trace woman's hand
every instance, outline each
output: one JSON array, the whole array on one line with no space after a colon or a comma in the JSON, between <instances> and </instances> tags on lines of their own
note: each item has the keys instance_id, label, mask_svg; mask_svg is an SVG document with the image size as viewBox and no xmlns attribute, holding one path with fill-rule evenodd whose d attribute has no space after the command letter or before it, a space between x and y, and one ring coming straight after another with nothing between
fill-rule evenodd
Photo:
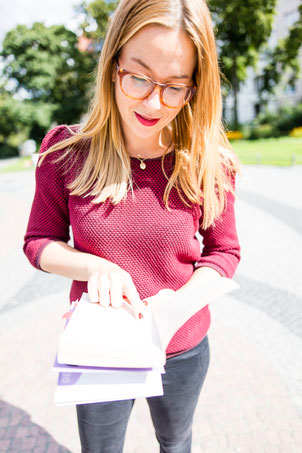
<instances>
[{"instance_id":1,"label":"woman's hand","mask_svg":"<svg viewBox=\"0 0 302 453\"><path fill-rule=\"evenodd\" d=\"M110 305L115 308L120 308L125 300L132 306L136 319L142 319L145 306L141 301L137 290L129 273L110 261L107 265L103 262L98 265L94 262L93 266L89 270L89 274L87 286L89 298L91 302L95 303L99 302L101 306L106 307Z\"/></svg>"},{"instance_id":2,"label":"woman's hand","mask_svg":"<svg viewBox=\"0 0 302 453\"><path fill-rule=\"evenodd\" d=\"M125 299L132 307L136 318L142 319L145 306L141 301L137 290L129 273L124 270L114 263L98 256L80 251L61 241L53 241L48 244L42 252L40 260L40 265L42 269L48 272L58 274L73 280L87 282L88 290L88 295L91 302L99 303L105 307L110 305L116 308L121 307Z\"/></svg>"}]
</instances>

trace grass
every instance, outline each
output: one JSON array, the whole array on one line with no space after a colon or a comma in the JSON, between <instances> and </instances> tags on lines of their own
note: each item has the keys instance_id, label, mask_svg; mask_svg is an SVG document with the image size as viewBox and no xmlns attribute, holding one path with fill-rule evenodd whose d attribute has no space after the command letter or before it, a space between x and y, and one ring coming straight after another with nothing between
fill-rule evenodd
<instances>
[{"instance_id":1,"label":"grass","mask_svg":"<svg viewBox=\"0 0 302 453\"><path fill-rule=\"evenodd\" d=\"M281 138L260 139L255 141L245 140L232 141L233 148L242 163L247 165L256 164L279 166L289 166L295 164L302 165L302 138L283 137Z\"/></svg>"},{"instance_id":2,"label":"grass","mask_svg":"<svg viewBox=\"0 0 302 453\"><path fill-rule=\"evenodd\" d=\"M20 158L14 162L9 164L2 167L0 167L0 173L6 173L23 171L34 170L34 166L32 162L30 157L22 157ZM2 162L5 163L4 159Z\"/></svg>"}]
</instances>

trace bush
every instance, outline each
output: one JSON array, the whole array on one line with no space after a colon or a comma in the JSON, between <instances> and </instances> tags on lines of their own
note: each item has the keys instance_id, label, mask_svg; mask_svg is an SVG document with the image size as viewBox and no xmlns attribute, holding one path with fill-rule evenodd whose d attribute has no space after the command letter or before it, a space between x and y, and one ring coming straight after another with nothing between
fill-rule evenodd
<instances>
[{"instance_id":1,"label":"bush","mask_svg":"<svg viewBox=\"0 0 302 453\"><path fill-rule=\"evenodd\" d=\"M249 139L276 138L289 135L291 130L302 126L302 101L298 105L282 107L276 112L271 112L267 110L261 113L249 124L244 126L243 129L245 138Z\"/></svg>"},{"instance_id":2,"label":"bush","mask_svg":"<svg viewBox=\"0 0 302 453\"><path fill-rule=\"evenodd\" d=\"M10 158L11 157L15 157L19 155L19 152L17 147L10 145L6 143L0 143L0 159Z\"/></svg>"},{"instance_id":3,"label":"bush","mask_svg":"<svg viewBox=\"0 0 302 453\"><path fill-rule=\"evenodd\" d=\"M296 105L292 106L281 107L276 113L272 113L267 111L260 113L253 123L258 124L269 124L273 126L283 135L287 135L294 128L302 126L302 101Z\"/></svg>"},{"instance_id":4,"label":"bush","mask_svg":"<svg viewBox=\"0 0 302 453\"><path fill-rule=\"evenodd\" d=\"M302 101L301 103L293 107L285 107L279 110L279 116L276 122L277 127L280 131L288 134L292 129L302 126Z\"/></svg>"},{"instance_id":5,"label":"bush","mask_svg":"<svg viewBox=\"0 0 302 453\"><path fill-rule=\"evenodd\" d=\"M280 132L278 130L274 125L268 124L262 124L258 125L252 126L247 134L247 138L251 140L268 138L272 137L276 138L280 136Z\"/></svg>"}]
</instances>

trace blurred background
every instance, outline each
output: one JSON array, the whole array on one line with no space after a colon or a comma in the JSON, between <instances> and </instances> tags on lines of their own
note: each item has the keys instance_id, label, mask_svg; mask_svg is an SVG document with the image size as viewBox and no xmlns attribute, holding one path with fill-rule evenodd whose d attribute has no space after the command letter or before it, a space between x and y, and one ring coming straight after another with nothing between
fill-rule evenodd
<instances>
[{"instance_id":1,"label":"blurred background","mask_svg":"<svg viewBox=\"0 0 302 453\"><path fill-rule=\"evenodd\" d=\"M62 123L72 124L80 122L86 112L96 64L102 45L108 18L118 2L100 0L78 3L74 0L58 1L12 0L8 3L1 0L0 37L0 159L29 154L38 149L44 135L52 126ZM302 81L301 74L302 52L302 5L300 0L251 0L243 3L238 0L208 0L214 23L222 77L225 125L235 150L244 163L266 163L280 165L302 164ZM21 165L30 166L29 162L20 162Z\"/></svg>"},{"instance_id":2,"label":"blurred background","mask_svg":"<svg viewBox=\"0 0 302 453\"><path fill-rule=\"evenodd\" d=\"M302 453L302 286L301 269L302 239L302 0L208 0L214 23L222 77L224 121L229 138L242 163L242 176L237 179L236 215L242 258L234 278L241 288L211 305L212 324L209 333L211 362L207 378L198 403L194 420L192 453ZM35 157L44 136L51 127L62 123L73 124L82 120L87 109L97 61L103 42L107 22L117 2L98 0L79 3L75 0L0 0L0 235L2 239L0 250L0 453L81 453L74 406L56 407L52 401L58 375L51 370L64 320L60 318L68 310L70 281L62 277L38 271L29 264L21 249L35 189ZM145 399L137 399L127 431L124 453L153 453L159 450Z\"/></svg>"}]
</instances>

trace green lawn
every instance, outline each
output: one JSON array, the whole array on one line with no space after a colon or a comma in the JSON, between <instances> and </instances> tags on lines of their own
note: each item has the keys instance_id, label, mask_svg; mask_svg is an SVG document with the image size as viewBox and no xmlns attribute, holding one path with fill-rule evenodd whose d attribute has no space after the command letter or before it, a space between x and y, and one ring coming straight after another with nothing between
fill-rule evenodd
<instances>
[{"instance_id":1,"label":"green lawn","mask_svg":"<svg viewBox=\"0 0 302 453\"><path fill-rule=\"evenodd\" d=\"M243 164L262 164L267 165L288 166L294 164L302 164L302 138L283 137L276 139L276 138L256 140L255 141L241 140L231 142L235 152Z\"/></svg>"},{"instance_id":2,"label":"green lawn","mask_svg":"<svg viewBox=\"0 0 302 453\"><path fill-rule=\"evenodd\" d=\"M0 169L0 173L6 173L20 171L30 170L34 170L35 167L32 162L30 157L20 157L16 162L1 166ZM3 160L2 163L5 164L5 160Z\"/></svg>"}]
</instances>

